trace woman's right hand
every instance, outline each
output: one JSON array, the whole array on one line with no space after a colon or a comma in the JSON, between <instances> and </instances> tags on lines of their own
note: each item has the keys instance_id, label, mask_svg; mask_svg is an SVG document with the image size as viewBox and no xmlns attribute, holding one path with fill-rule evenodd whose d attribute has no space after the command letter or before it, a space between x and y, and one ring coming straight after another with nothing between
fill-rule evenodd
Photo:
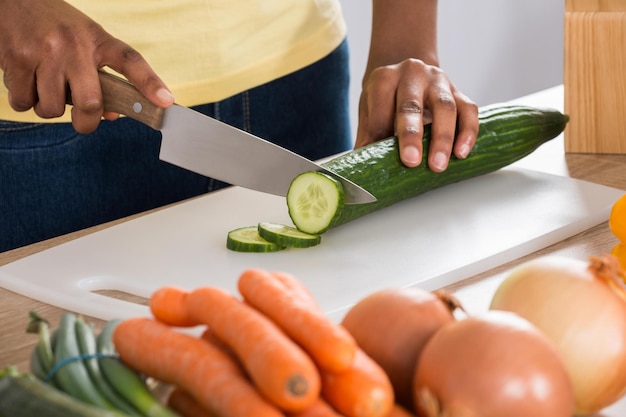
<instances>
[{"instance_id":1,"label":"woman's right hand","mask_svg":"<svg viewBox=\"0 0 626 417\"><path fill-rule=\"evenodd\" d=\"M32 108L39 117L46 118L59 117L64 113L68 95L71 90L72 106L72 123L78 133L89 133L96 129L104 113L102 98L97 70L107 66L123 75L157 106L167 107L173 103L173 97L163 82L139 53L127 44L112 36L90 18L63 0L0 0L1 13L0 18L0 67L4 74L3 80L8 91L9 103L15 111L26 111Z\"/></svg>"}]
</instances>

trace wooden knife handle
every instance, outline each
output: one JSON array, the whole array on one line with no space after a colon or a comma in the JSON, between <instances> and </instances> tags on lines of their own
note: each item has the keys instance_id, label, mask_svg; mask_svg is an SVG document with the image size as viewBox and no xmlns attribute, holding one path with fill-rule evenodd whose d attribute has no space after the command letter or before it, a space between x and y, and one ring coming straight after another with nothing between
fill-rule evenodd
<instances>
[{"instance_id":1,"label":"wooden knife handle","mask_svg":"<svg viewBox=\"0 0 626 417\"><path fill-rule=\"evenodd\" d=\"M103 71L99 71L99 77L103 96L104 110L119 113L145 124L156 130L160 130L162 125L164 109L153 104L131 84L125 80L112 74Z\"/></svg>"},{"instance_id":2,"label":"wooden knife handle","mask_svg":"<svg viewBox=\"0 0 626 417\"><path fill-rule=\"evenodd\" d=\"M103 71L99 71L99 77L103 98L104 110L125 115L149 126L156 130L161 130L164 113L164 109L154 105L137 90L132 84L121 78ZM67 104L73 105L70 92L66 98Z\"/></svg>"}]
</instances>

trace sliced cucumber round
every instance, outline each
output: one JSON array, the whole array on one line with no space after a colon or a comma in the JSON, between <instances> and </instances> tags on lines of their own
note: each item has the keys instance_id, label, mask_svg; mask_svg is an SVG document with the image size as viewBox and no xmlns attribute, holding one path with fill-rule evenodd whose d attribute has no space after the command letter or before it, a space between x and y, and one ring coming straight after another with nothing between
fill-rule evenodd
<instances>
[{"instance_id":1,"label":"sliced cucumber round","mask_svg":"<svg viewBox=\"0 0 626 417\"><path fill-rule=\"evenodd\" d=\"M278 244L280 246L298 248L305 248L317 245L321 242L321 236L317 234L312 234L300 231L297 228L281 224L266 222L258 223L258 231L260 236L268 241Z\"/></svg>"},{"instance_id":2,"label":"sliced cucumber round","mask_svg":"<svg viewBox=\"0 0 626 417\"><path fill-rule=\"evenodd\" d=\"M291 183L287 195L287 203L289 215L297 229L306 233L315 234L320 234L328 230L341 215L344 205L344 190L342 184L337 180L322 172L310 171L298 175Z\"/></svg>"},{"instance_id":3,"label":"sliced cucumber round","mask_svg":"<svg viewBox=\"0 0 626 417\"><path fill-rule=\"evenodd\" d=\"M227 236L227 248L234 251L243 252L275 252L284 249L285 247L272 242L268 241L260 236L258 230L258 226L247 226L241 228L235 229L229 232Z\"/></svg>"}]
</instances>

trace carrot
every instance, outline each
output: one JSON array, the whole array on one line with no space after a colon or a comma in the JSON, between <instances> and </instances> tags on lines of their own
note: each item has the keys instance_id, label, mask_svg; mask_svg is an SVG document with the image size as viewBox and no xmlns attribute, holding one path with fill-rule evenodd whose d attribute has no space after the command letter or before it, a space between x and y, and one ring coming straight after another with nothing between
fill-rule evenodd
<instances>
[{"instance_id":1,"label":"carrot","mask_svg":"<svg viewBox=\"0 0 626 417\"><path fill-rule=\"evenodd\" d=\"M178 414L182 417L218 417L218 415L206 409L188 393L179 387L175 387L168 396L167 405Z\"/></svg>"},{"instance_id":2,"label":"carrot","mask_svg":"<svg viewBox=\"0 0 626 417\"><path fill-rule=\"evenodd\" d=\"M279 326L311 356L320 368L338 372L348 368L353 361L357 345L354 339L344 327L331 321L320 308L313 296L303 284L292 276L288 274L277 272L272 273L258 269L248 269L241 274L238 283L238 288L245 301L267 316Z\"/></svg>"},{"instance_id":3,"label":"carrot","mask_svg":"<svg viewBox=\"0 0 626 417\"><path fill-rule=\"evenodd\" d=\"M392 406L392 407L391 411L384 417L415 417L415 414L413 414L408 410L402 406L396 403Z\"/></svg>"},{"instance_id":4,"label":"carrot","mask_svg":"<svg viewBox=\"0 0 626 417\"><path fill-rule=\"evenodd\" d=\"M302 411L294 413L287 413L287 417L344 417L336 411L333 407L320 396L311 406Z\"/></svg>"},{"instance_id":5,"label":"carrot","mask_svg":"<svg viewBox=\"0 0 626 417\"><path fill-rule=\"evenodd\" d=\"M218 339L224 342L236 355L259 391L280 408L286 411L300 411L311 405L320 394L320 376L313 360L293 341L289 338L268 318L245 303L223 290L213 287L202 287L191 292L187 298L186 303L190 316L199 324L206 324Z\"/></svg>"},{"instance_id":6,"label":"carrot","mask_svg":"<svg viewBox=\"0 0 626 417\"><path fill-rule=\"evenodd\" d=\"M149 306L152 313L155 318L160 321L171 326L190 327L195 324L189 315L186 306L186 299L189 293L182 289L171 286L165 286L158 289L151 296L149 302Z\"/></svg>"},{"instance_id":7,"label":"carrot","mask_svg":"<svg viewBox=\"0 0 626 417\"><path fill-rule=\"evenodd\" d=\"M383 369L362 350L358 349L352 366L347 370L339 372L322 371L322 395L334 408L347 417L385 417L391 411L394 404L394 395L392 385Z\"/></svg>"},{"instance_id":8,"label":"carrot","mask_svg":"<svg viewBox=\"0 0 626 417\"><path fill-rule=\"evenodd\" d=\"M139 372L163 382L177 386L189 393L207 410L221 416L238 417L256 416L261 417L281 417L282 413L273 405L263 398L249 381L240 366L221 351L205 341L193 336L176 331L169 326L152 319L142 317L123 320L118 325L113 334L113 340L121 359L131 367Z\"/></svg>"},{"instance_id":9,"label":"carrot","mask_svg":"<svg viewBox=\"0 0 626 417\"><path fill-rule=\"evenodd\" d=\"M217 348L221 349L225 353L232 356L234 358L236 358L233 351L220 339L212 332L210 328L206 327L200 336L201 339L207 342L213 344Z\"/></svg>"},{"instance_id":10,"label":"carrot","mask_svg":"<svg viewBox=\"0 0 626 417\"><path fill-rule=\"evenodd\" d=\"M207 327L200 336L200 338L208 343L212 344L214 347L219 349L230 357L234 361L240 365L239 359L230 347L228 346L213 333L210 328Z\"/></svg>"}]
</instances>

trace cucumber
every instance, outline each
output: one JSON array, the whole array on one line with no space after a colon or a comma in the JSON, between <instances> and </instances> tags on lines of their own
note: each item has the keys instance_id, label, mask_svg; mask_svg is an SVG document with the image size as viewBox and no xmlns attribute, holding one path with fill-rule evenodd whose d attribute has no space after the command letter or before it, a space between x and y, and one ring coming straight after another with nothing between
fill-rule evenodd
<instances>
[{"instance_id":1,"label":"cucumber","mask_svg":"<svg viewBox=\"0 0 626 417\"><path fill-rule=\"evenodd\" d=\"M56 417L123 417L126 415L110 410L105 410L85 403L47 384L30 374L19 374L15 371L9 371L5 369L0 375L0 416L13 417L31 417L35 416Z\"/></svg>"},{"instance_id":2,"label":"cucumber","mask_svg":"<svg viewBox=\"0 0 626 417\"><path fill-rule=\"evenodd\" d=\"M312 234L303 232L294 227L275 223L263 222L258 225L259 235L266 240L284 247L302 248L306 248L318 245L321 241L321 236L318 234Z\"/></svg>"},{"instance_id":3,"label":"cucumber","mask_svg":"<svg viewBox=\"0 0 626 417\"><path fill-rule=\"evenodd\" d=\"M258 226L247 226L231 230L227 236L227 248L234 251L243 252L276 252L285 249L285 247L269 241L261 237L258 230Z\"/></svg>"},{"instance_id":4,"label":"cucumber","mask_svg":"<svg viewBox=\"0 0 626 417\"><path fill-rule=\"evenodd\" d=\"M301 174L293 180L287 195L287 203L292 221L299 230L310 233L320 233L380 209L437 188L498 170L530 154L541 145L562 133L570 117L557 110L516 105L497 104L479 108L479 131L476 143L467 159L451 157L447 170L437 173L429 169L426 162L431 134L430 126L425 127L423 142L423 161L418 167L410 168L400 162L397 137L391 137L341 155L322 164L326 169L356 183L374 195L378 200L372 203L344 205L342 200L337 200L337 206L330 203L335 195L334 187L339 181L329 181L320 175ZM300 204L300 200L311 200L313 197L317 201L315 217ZM321 193L312 195L309 191L311 186ZM324 207L319 201L329 202Z\"/></svg>"}]
</instances>

